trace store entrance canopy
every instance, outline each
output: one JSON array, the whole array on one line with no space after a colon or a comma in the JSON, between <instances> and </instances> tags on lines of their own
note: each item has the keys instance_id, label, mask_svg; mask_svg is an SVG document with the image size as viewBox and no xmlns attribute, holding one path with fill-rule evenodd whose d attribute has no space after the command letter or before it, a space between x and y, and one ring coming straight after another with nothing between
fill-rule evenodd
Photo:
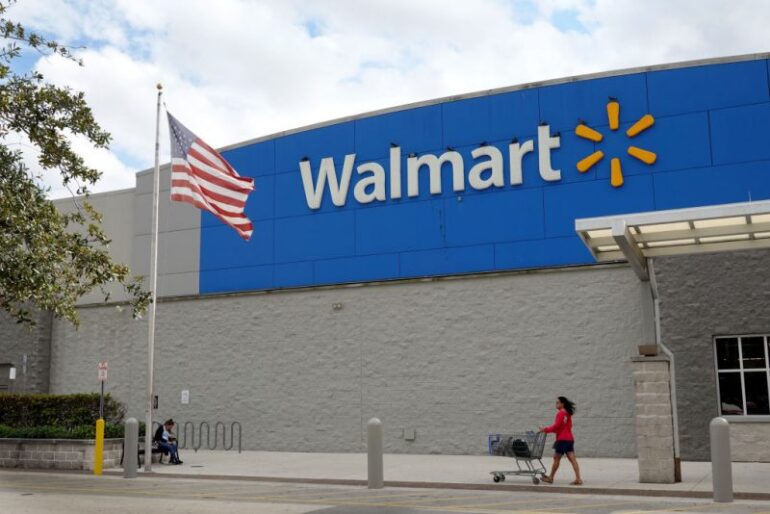
<instances>
[{"instance_id":1,"label":"store entrance canopy","mask_svg":"<svg viewBox=\"0 0 770 514\"><path fill-rule=\"evenodd\" d=\"M598 262L628 261L641 280L649 280L646 258L703 253L770 248L770 201L761 201L712 206L579 219L575 223L576 231Z\"/></svg>"}]
</instances>

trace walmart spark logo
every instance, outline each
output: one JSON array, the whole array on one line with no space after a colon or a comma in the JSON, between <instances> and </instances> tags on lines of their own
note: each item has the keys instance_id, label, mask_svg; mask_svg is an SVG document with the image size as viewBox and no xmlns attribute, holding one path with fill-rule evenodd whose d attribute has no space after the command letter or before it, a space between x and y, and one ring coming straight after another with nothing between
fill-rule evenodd
<instances>
[{"instance_id":1,"label":"walmart spark logo","mask_svg":"<svg viewBox=\"0 0 770 514\"><path fill-rule=\"evenodd\" d=\"M643 116L626 131L627 137L632 138L643 132L654 124L654 118L649 113ZM656 153L634 146L629 146L626 153L648 165L652 165L657 159ZM605 155L600 149L577 162L577 168L580 173L585 173L600 161ZM617 100L611 98L607 105L607 113L610 130L614 131L618 129L620 106ZM611 160L611 173L610 182L613 187L621 187L624 182L620 158L614 156ZM604 135L581 122L576 128L577 136L597 143L603 140Z\"/></svg>"}]
</instances>

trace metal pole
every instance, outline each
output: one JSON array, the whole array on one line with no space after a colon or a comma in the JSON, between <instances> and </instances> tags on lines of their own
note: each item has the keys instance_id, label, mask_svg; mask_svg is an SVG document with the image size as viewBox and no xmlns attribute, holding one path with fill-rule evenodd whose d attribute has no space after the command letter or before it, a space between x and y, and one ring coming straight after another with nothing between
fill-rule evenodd
<instances>
[{"instance_id":1,"label":"metal pole","mask_svg":"<svg viewBox=\"0 0 770 514\"><path fill-rule=\"evenodd\" d=\"M147 382L147 395L145 427L144 468L146 472L151 472L151 439L154 387L154 341L157 295L157 273L159 198L159 177L160 173L159 156L159 135L162 86L159 82L156 87L158 91L157 96L156 121L155 154L153 197L152 226L150 270L150 279L151 301L149 306L148 325L148 359Z\"/></svg>"},{"instance_id":2,"label":"metal pole","mask_svg":"<svg viewBox=\"0 0 770 514\"><path fill-rule=\"evenodd\" d=\"M134 418L130 418L125 422L123 460L124 478L137 478L138 456L138 421Z\"/></svg>"},{"instance_id":3,"label":"metal pole","mask_svg":"<svg viewBox=\"0 0 770 514\"><path fill-rule=\"evenodd\" d=\"M716 417L710 423L710 435L713 489L713 497L715 502L733 502L733 487L731 461L730 441L729 434L729 423L724 417Z\"/></svg>"},{"instance_id":4,"label":"metal pole","mask_svg":"<svg viewBox=\"0 0 770 514\"><path fill-rule=\"evenodd\" d=\"M384 487L383 456L383 429L381 421L376 418L371 418L367 425L368 467L368 489L381 489Z\"/></svg>"},{"instance_id":5,"label":"metal pole","mask_svg":"<svg viewBox=\"0 0 770 514\"><path fill-rule=\"evenodd\" d=\"M101 388L100 397L99 418L102 419L104 418L104 381L100 381Z\"/></svg>"}]
</instances>

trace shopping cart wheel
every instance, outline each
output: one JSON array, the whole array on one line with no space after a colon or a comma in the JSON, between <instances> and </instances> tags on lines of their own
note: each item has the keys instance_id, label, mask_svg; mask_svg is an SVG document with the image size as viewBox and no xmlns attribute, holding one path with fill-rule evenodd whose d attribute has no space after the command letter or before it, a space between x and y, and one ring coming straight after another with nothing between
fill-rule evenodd
<instances>
[{"instance_id":1,"label":"shopping cart wheel","mask_svg":"<svg viewBox=\"0 0 770 514\"><path fill-rule=\"evenodd\" d=\"M493 476L493 480L495 483L500 482L501 478L501 476L496 474L494 475Z\"/></svg>"},{"instance_id":2,"label":"shopping cart wheel","mask_svg":"<svg viewBox=\"0 0 770 514\"><path fill-rule=\"evenodd\" d=\"M501 481L505 481L506 477L504 474L502 474L500 475Z\"/></svg>"},{"instance_id":3,"label":"shopping cart wheel","mask_svg":"<svg viewBox=\"0 0 770 514\"><path fill-rule=\"evenodd\" d=\"M536 476L533 476L532 479L533 484L538 485L540 483L540 479Z\"/></svg>"}]
</instances>

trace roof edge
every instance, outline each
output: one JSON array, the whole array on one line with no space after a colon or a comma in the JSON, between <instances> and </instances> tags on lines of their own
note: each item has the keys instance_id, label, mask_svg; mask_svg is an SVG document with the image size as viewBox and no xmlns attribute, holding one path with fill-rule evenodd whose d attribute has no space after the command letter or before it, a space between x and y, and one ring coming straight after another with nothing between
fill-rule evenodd
<instances>
[{"instance_id":1,"label":"roof edge","mask_svg":"<svg viewBox=\"0 0 770 514\"><path fill-rule=\"evenodd\" d=\"M306 131L325 127L369 117L471 98L475 98L534 88L603 78L655 71L660 71L706 65L739 62L755 60L770 59L770 51L761 53L745 54L701 59L654 65L642 66L565 77L471 92L409 103L342 117L307 125L246 140L218 148L219 152L235 149ZM153 167L135 173L141 175L153 172Z\"/></svg>"},{"instance_id":2,"label":"roof edge","mask_svg":"<svg viewBox=\"0 0 770 514\"><path fill-rule=\"evenodd\" d=\"M79 200L95 198L99 198L107 196L112 196L124 194L135 193L136 189L136 186L132 187L98 192L94 193L89 193L87 197L84 195L75 195L49 199L53 204L68 202L75 200ZM139 172L137 174L146 172L145 171Z\"/></svg>"}]
</instances>

